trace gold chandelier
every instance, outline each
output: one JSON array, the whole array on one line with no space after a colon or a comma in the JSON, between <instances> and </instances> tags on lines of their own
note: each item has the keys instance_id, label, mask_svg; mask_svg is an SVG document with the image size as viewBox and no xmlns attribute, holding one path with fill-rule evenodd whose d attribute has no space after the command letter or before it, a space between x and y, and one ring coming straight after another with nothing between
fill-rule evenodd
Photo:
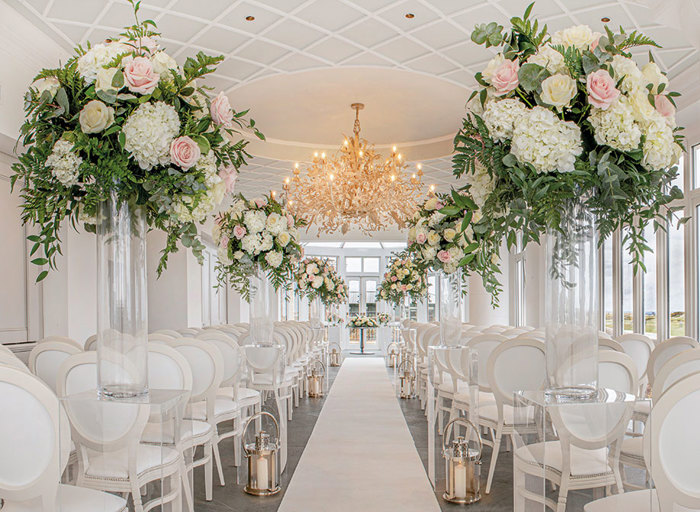
<instances>
[{"instance_id":1,"label":"gold chandelier","mask_svg":"<svg viewBox=\"0 0 700 512\"><path fill-rule=\"evenodd\" d=\"M408 166L394 145L390 158L383 159L367 141L360 137L359 111L365 107L362 103L354 103L350 106L356 113L352 138L346 137L344 143L334 157L327 157L325 153L315 153L312 162L307 166L305 175L301 175L299 164L295 164L292 178L285 178L284 188L287 205L290 210L318 227L319 232L331 233L339 229L344 235L354 223L364 234L383 229L394 223L401 229L417 209L420 200L423 195L422 170L419 163L415 173L409 176L405 171Z\"/></svg>"}]
</instances>

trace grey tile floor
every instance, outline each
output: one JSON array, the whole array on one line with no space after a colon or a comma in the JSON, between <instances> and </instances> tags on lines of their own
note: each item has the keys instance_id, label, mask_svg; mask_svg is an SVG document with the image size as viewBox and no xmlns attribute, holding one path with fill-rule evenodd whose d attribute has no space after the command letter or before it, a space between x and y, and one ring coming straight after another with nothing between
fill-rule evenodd
<instances>
[{"instance_id":1,"label":"grey tile floor","mask_svg":"<svg viewBox=\"0 0 700 512\"><path fill-rule=\"evenodd\" d=\"M244 470L241 471L241 484L236 482L236 469L233 463L233 442L230 438L220 444L226 487L219 486L216 473L214 477L214 499L210 502L205 501L202 469L198 468L195 473L195 512L276 512L278 508L323 406L325 398L313 399L306 398L302 400L299 407L294 409L294 420L288 423L288 466L282 477L282 490L278 495L270 497L254 497L244 493L242 477ZM442 464L437 464L438 478L437 498L443 512L454 512L461 509L465 509L476 512L505 512L513 510L512 481L512 454L503 450L499 457L491 493L483 496L481 502L465 508L445 502L442 498L444 468ZM400 405L419 454L427 471L427 421L418 399L400 400ZM586 491L572 493L567 511L582 510L582 503L590 500L592 496ZM490 458L490 449L485 447L482 470L482 480L484 486ZM340 368L329 368L329 381L331 386ZM268 401L268 405L274 410L274 401ZM328 512L333 512L332 504L328 504ZM333 456L332 448L329 448L329 456Z\"/></svg>"}]
</instances>

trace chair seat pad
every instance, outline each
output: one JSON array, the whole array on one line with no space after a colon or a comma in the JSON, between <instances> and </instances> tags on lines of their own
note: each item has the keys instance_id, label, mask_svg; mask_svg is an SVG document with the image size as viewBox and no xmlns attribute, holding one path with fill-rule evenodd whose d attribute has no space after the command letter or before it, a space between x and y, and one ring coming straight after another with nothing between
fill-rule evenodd
<instances>
[{"instance_id":1,"label":"chair seat pad","mask_svg":"<svg viewBox=\"0 0 700 512\"><path fill-rule=\"evenodd\" d=\"M498 419L498 406L494 403L481 405L481 402L478 409L479 418L486 420L492 423L497 423ZM516 408L507 404L503 404L503 419L504 425L514 425L516 417ZM528 424L533 422L534 410L533 406L528 406L526 411L519 411L517 414L518 422L522 424Z\"/></svg>"},{"instance_id":2,"label":"chair seat pad","mask_svg":"<svg viewBox=\"0 0 700 512\"><path fill-rule=\"evenodd\" d=\"M588 503L584 507L584 512L620 512L624 511L645 512L660 512L656 490L651 490L645 489L611 496Z\"/></svg>"},{"instance_id":3,"label":"chair seat pad","mask_svg":"<svg viewBox=\"0 0 700 512\"><path fill-rule=\"evenodd\" d=\"M258 385L267 386L271 386L273 382L272 375L265 374L263 375L257 375L253 378L252 383L253 386L260 386ZM285 374L284 382L282 383L278 382L277 384L280 385L287 386L292 384L293 379Z\"/></svg>"},{"instance_id":4,"label":"chair seat pad","mask_svg":"<svg viewBox=\"0 0 700 512\"><path fill-rule=\"evenodd\" d=\"M240 411L240 407L238 403L228 398L217 398L215 401L214 412L215 418L220 417L227 417L236 416ZM191 404L191 414L189 414L192 420L207 421L206 412L206 402L202 401Z\"/></svg>"},{"instance_id":5,"label":"chair seat pad","mask_svg":"<svg viewBox=\"0 0 700 512\"><path fill-rule=\"evenodd\" d=\"M248 388L238 388L238 397L237 401L241 408L260 403L261 399L261 395L259 391ZM232 400L233 398L233 387L227 387L225 388L220 388L217 392L217 396L225 397Z\"/></svg>"},{"instance_id":6,"label":"chair seat pad","mask_svg":"<svg viewBox=\"0 0 700 512\"><path fill-rule=\"evenodd\" d=\"M491 392L479 391L479 407L484 407L493 404L495 404L495 400L494 396ZM466 389L464 392L458 392L454 397L457 402L464 403L469 403L470 397Z\"/></svg>"},{"instance_id":7,"label":"chair seat pad","mask_svg":"<svg viewBox=\"0 0 700 512\"><path fill-rule=\"evenodd\" d=\"M196 420L183 420L181 428L181 441L185 442L189 440L195 440L208 437L213 431L212 427L208 422ZM161 442L172 443L172 434L169 434L169 430L162 427L158 424L148 423L145 428L141 438L141 443L159 443Z\"/></svg>"},{"instance_id":8,"label":"chair seat pad","mask_svg":"<svg viewBox=\"0 0 700 512\"><path fill-rule=\"evenodd\" d=\"M125 449L119 451L89 456L87 468L85 474L86 478L95 478L116 480L128 480L128 455ZM178 460L179 454L176 450L166 447L141 444L137 452L137 474L141 475L162 466L170 466ZM176 464L172 469L177 469Z\"/></svg>"},{"instance_id":9,"label":"chair seat pad","mask_svg":"<svg viewBox=\"0 0 700 512\"><path fill-rule=\"evenodd\" d=\"M612 470L608 463L607 448L591 450L582 449L571 445L571 473L573 478L600 475L612 474ZM515 457L527 463L540 466L544 465L560 473L562 469L562 449L559 441L542 442L520 447L515 452Z\"/></svg>"},{"instance_id":10,"label":"chair seat pad","mask_svg":"<svg viewBox=\"0 0 700 512\"><path fill-rule=\"evenodd\" d=\"M621 450L621 457L629 459L638 459L644 467L643 442L643 437L633 437L631 438L625 438L622 443Z\"/></svg>"},{"instance_id":11,"label":"chair seat pad","mask_svg":"<svg viewBox=\"0 0 700 512\"><path fill-rule=\"evenodd\" d=\"M57 509L73 512L127 512L127 504L125 499L115 495L91 489L61 484L59 487L57 498ZM5 502L2 512L42 512L41 503L39 499L28 502Z\"/></svg>"},{"instance_id":12,"label":"chair seat pad","mask_svg":"<svg viewBox=\"0 0 700 512\"><path fill-rule=\"evenodd\" d=\"M454 387L452 379L448 379L441 384L437 386L438 391L446 393L454 393ZM457 390L458 393L468 394L469 389L467 384L461 381L458 381Z\"/></svg>"}]
</instances>

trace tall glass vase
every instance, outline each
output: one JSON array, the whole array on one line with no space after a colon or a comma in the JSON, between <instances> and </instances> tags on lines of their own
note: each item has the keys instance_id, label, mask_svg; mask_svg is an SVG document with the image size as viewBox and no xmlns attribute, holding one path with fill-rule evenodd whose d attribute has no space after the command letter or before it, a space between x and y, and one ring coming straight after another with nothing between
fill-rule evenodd
<instances>
[{"instance_id":1,"label":"tall glass vase","mask_svg":"<svg viewBox=\"0 0 700 512\"><path fill-rule=\"evenodd\" d=\"M249 278L249 301L250 333L251 343L255 345L274 345L274 303L276 296L274 288L267 274L262 268L256 267L253 273Z\"/></svg>"},{"instance_id":2,"label":"tall glass vase","mask_svg":"<svg viewBox=\"0 0 700 512\"><path fill-rule=\"evenodd\" d=\"M321 301L320 297L318 297L309 300L309 323L312 328L321 328Z\"/></svg>"},{"instance_id":3,"label":"tall glass vase","mask_svg":"<svg viewBox=\"0 0 700 512\"><path fill-rule=\"evenodd\" d=\"M143 208L126 203L118 204L115 193L99 204L97 215L97 306L98 313L97 330L98 337L97 360L98 391L101 397L112 399L143 397L148 394L147 338L148 334L147 311L146 237L147 229L146 216Z\"/></svg>"},{"instance_id":4,"label":"tall glass vase","mask_svg":"<svg viewBox=\"0 0 700 512\"><path fill-rule=\"evenodd\" d=\"M571 201L561 216L561 231L551 230L547 233L545 245L547 270L545 281L545 307L547 394L550 398L560 401L573 401L587 398L593 395L597 387L598 371L598 332L599 314L597 248L597 234L594 215L587 208L581 199Z\"/></svg>"},{"instance_id":5,"label":"tall glass vase","mask_svg":"<svg viewBox=\"0 0 700 512\"><path fill-rule=\"evenodd\" d=\"M461 318L462 284L461 269L449 274L441 271L439 275L440 289L439 318L440 322L440 341L442 346L458 346L461 338L462 323Z\"/></svg>"}]
</instances>

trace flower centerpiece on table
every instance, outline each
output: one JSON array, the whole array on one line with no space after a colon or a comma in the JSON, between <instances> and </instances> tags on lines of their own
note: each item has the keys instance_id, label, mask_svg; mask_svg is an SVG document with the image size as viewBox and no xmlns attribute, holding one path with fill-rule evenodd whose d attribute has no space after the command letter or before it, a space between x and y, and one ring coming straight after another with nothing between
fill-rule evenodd
<instances>
[{"instance_id":1,"label":"flower centerpiece on table","mask_svg":"<svg viewBox=\"0 0 700 512\"><path fill-rule=\"evenodd\" d=\"M192 249L201 261L203 247L196 225L204 221L232 191L238 170L248 156L245 150L246 141L233 142L239 128L247 128L263 139L252 120L246 120L247 111L235 112L224 94L211 95L201 79L213 72L224 57L212 57L200 52L180 65L159 45L155 22L138 20L139 3L131 1L137 22L117 37L96 45L76 48L76 54L60 68L42 70L36 77L25 97L25 121L20 130L24 152L13 166L12 186L21 188L23 223L37 226L36 233L31 235L33 263L55 268L57 255L61 253L60 230L66 219L72 224L83 223L88 231L94 232L98 205L113 196L118 203L145 209L147 225L166 231L167 239L158 268L159 273L165 268L169 253L177 251L177 241ZM45 279L48 269L38 275L38 280Z\"/></svg>"},{"instance_id":2,"label":"flower centerpiece on table","mask_svg":"<svg viewBox=\"0 0 700 512\"><path fill-rule=\"evenodd\" d=\"M305 222L293 216L272 195L249 200L239 194L230 208L219 215L216 219L212 234L215 242L219 246L218 253L219 263L217 267L220 282L228 282L247 299L249 295L249 277L260 270L266 273L275 290L292 282L295 267L303 256L303 250L298 240L298 228L303 226Z\"/></svg>"},{"instance_id":3,"label":"flower centerpiece on table","mask_svg":"<svg viewBox=\"0 0 700 512\"><path fill-rule=\"evenodd\" d=\"M347 302L348 294L347 284L328 261L317 257L310 257L301 261L295 273L295 279L300 293L312 301L318 298L328 307L334 304L342 304Z\"/></svg>"},{"instance_id":4,"label":"flower centerpiece on table","mask_svg":"<svg viewBox=\"0 0 700 512\"><path fill-rule=\"evenodd\" d=\"M427 293L427 281L425 268L418 265L413 260L408 254L399 254L391 263L388 269L384 276L379 288L379 298L396 306L403 304L406 297L410 297L414 301L418 301L425 297Z\"/></svg>"},{"instance_id":5,"label":"flower centerpiece on table","mask_svg":"<svg viewBox=\"0 0 700 512\"><path fill-rule=\"evenodd\" d=\"M376 318L361 314L356 314L358 315L353 316L348 323L348 326L352 328L363 328L361 327L374 328L379 327L379 323Z\"/></svg>"},{"instance_id":6,"label":"flower centerpiece on table","mask_svg":"<svg viewBox=\"0 0 700 512\"><path fill-rule=\"evenodd\" d=\"M640 68L629 51L640 46L660 47L638 31L614 33L606 26L604 35L586 26L574 26L551 34L530 18L532 3L521 18L512 18L509 31L494 22L476 27L471 37L475 43L499 49L497 54L475 78L481 87L472 94L462 128L455 138L454 174L467 180L464 189L475 207L468 228L478 236L480 258L473 258L469 265L488 282L494 283L498 267L488 255L496 257L502 240L512 249L521 235L523 246L532 241L539 242L544 232L565 233L573 226L571 204L579 204L594 216L600 244L617 229L625 227L623 242L628 246L635 267L643 266L643 252L649 249L643 236L647 224L666 225L671 201L682 198L682 192L672 184L683 147L680 128L676 126L674 98L680 95L670 90L668 79L649 54L649 61ZM574 262L576 256L564 250L562 257Z\"/></svg>"},{"instance_id":7,"label":"flower centerpiece on table","mask_svg":"<svg viewBox=\"0 0 700 512\"><path fill-rule=\"evenodd\" d=\"M428 198L419 209L409 223L407 252L418 268L431 269L449 274L453 274L459 269L464 267L471 257L470 253L475 248L474 244L470 244L469 237L472 233L467 229L470 218L470 212L467 206L459 206L464 202L470 202L469 198L462 198L460 194L453 191L452 194L437 194ZM456 202L455 197L460 201L460 205Z\"/></svg>"}]
</instances>

